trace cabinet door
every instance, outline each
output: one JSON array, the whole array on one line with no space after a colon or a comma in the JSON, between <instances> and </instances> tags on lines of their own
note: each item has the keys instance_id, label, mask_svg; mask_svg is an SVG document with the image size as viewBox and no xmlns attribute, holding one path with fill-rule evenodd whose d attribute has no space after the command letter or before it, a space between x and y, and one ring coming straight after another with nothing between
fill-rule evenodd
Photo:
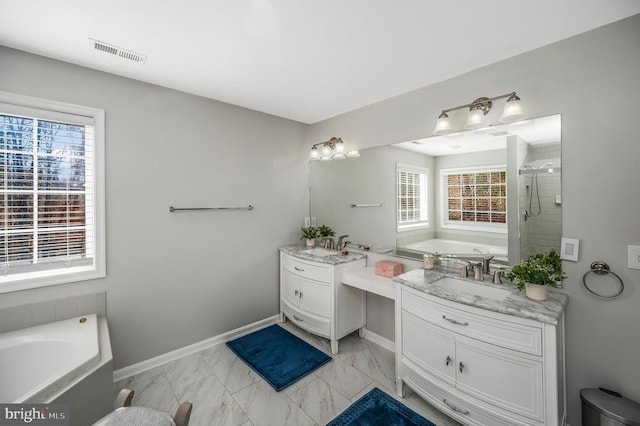
<instances>
[{"instance_id":1,"label":"cabinet door","mask_svg":"<svg viewBox=\"0 0 640 426\"><path fill-rule=\"evenodd\" d=\"M290 304L297 307L299 304L299 282L300 278L296 275L292 273L285 269L282 269L284 295L283 296Z\"/></svg>"},{"instance_id":2,"label":"cabinet door","mask_svg":"<svg viewBox=\"0 0 640 426\"><path fill-rule=\"evenodd\" d=\"M514 351L503 349L461 336L456 336L456 387L461 390L486 402L518 414L540 421L544 421L543 390L542 392L543 376L542 364L539 360Z\"/></svg>"},{"instance_id":3,"label":"cabinet door","mask_svg":"<svg viewBox=\"0 0 640 426\"><path fill-rule=\"evenodd\" d=\"M331 317L332 287L328 284L299 277L299 305L301 309L313 314L325 317Z\"/></svg>"},{"instance_id":4,"label":"cabinet door","mask_svg":"<svg viewBox=\"0 0 640 426\"><path fill-rule=\"evenodd\" d=\"M453 386L455 374L455 341L452 333L417 317L408 312L402 311L402 356L420 368Z\"/></svg>"}]
</instances>

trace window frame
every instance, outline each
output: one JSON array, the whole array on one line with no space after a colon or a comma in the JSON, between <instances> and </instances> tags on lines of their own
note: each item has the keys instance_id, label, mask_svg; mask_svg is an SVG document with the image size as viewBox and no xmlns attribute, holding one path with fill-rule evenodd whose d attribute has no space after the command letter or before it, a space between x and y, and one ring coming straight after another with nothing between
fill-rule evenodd
<instances>
[{"instance_id":1,"label":"window frame","mask_svg":"<svg viewBox=\"0 0 640 426\"><path fill-rule=\"evenodd\" d=\"M79 122L91 121L94 129L94 146L93 167L94 177L89 186L92 190L94 202L93 227L94 236L93 249L93 261L91 265L85 266L73 266L39 271L35 267L33 271L10 274L0 274L0 294L10 292L102 278L106 276L105 205L105 111L101 109L0 91L0 112L6 114L27 115L38 119L54 121L59 120L61 115L72 116L77 116Z\"/></svg>"},{"instance_id":2,"label":"window frame","mask_svg":"<svg viewBox=\"0 0 640 426\"><path fill-rule=\"evenodd\" d=\"M450 229L492 233L506 234L508 231L508 210L505 205L505 223L484 223L474 222L467 224L461 221L448 222L448 181L447 176L451 174L466 173L473 173L475 174L489 172L505 172L505 194L504 198L506 203L508 202L507 185L507 164L498 164L496 165L491 165L467 167L457 167L440 169L440 188L441 192L440 221L440 225L442 229Z\"/></svg>"},{"instance_id":3,"label":"window frame","mask_svg":"<svg viewBox=\"0 0 640 426\"><path fill-rule=\"evenodd\" d=\"M429 168L401 163L396 163L395 183L396 191L396 203L395 214L396 230L398 233L403 232L421 229L426 229L430 228L429 211L429 192L428 188L429 182ZM417 173L424 175L424 190L422 195L421 193L421 201L424 200L424 209L425 219L414 223L401 225L399 218L399 196L400 198L398 176L401 171Z\"/></svg>"}]
</instances>

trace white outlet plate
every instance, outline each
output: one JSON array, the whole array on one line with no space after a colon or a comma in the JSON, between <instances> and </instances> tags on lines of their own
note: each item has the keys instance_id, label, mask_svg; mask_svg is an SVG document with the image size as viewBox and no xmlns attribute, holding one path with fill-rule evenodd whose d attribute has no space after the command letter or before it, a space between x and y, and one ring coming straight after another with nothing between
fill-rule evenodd
<instances>
[{"instance_id":1,"label":"white outlet plate","mask_svg":"<svg viewBox=\"0 0 640 426\"><path fill-rule=\"evenodd\" d=\"M309 217L305 217L304 220L304 227L308 227L311 226L311 218Z\"/></svg>"},{"instance_id":2,"label":"white outlet plate","mask_svg":"<svg viewBox=\"0 0 640 426\"><path fill-rule=\"evenodd\" d=\"M640 246L633 246L629 245L628 248L628 268L633 269L640 269Z\"/></svg>"},{"instance_id":3,"label":"white outlet plate","mask_svg":"<svg viewBox=\"0 0 640 426\"><path fill-rule=\"evenodd\" d=\"M316 217L311 217L311 226L315 227L316 225L317 227L317 222Z\"/></svg>"}]
</instances>

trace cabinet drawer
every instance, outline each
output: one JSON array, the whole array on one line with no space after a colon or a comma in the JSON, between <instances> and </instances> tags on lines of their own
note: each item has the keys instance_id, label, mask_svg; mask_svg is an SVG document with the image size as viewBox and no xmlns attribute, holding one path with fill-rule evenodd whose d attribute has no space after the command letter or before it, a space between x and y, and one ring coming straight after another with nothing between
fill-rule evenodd
<instances>
[{"instance_id":1,"label":"cabinet drawer","mask_svg":"<svg viewBox=\"0 0 640 426\"><path fill-rule=\"evenodd\" d=\"M498 313L486 312L490 317L443 305L432 300L429 296L412 289L402 287L402 310L442 327L463 335L502 347L540 356L542 352L542 332L541 328L509 321L510 316Z\"/></svg>"},{"instance_id":2,"label":"cabinet drawer","mask_svg":"<svg viewBox=\"0 0 640 426\"><path fill-rule=\"evenodd\" d=\"M306 313L295 307L290 305L285 299L282 305L285 314L291 321L300 327L310 332L324 337L331 338L331 334L330 319L318 317Z\"/></svg>"},{"instance_id":3,"label":"cabinet drawer","mask_svg":"<svg viewBox=\"0 0 640 426\"><path fill-rule=\"evenodd\" d=\"M285 254L283 256L283 265L285 269L297 275L310 279L327 283L332 281L332 270L330 266L324 266L306 262L300 260Z\"/></svg>"},{"instance_id":4,"label":"cabinet drawer","mask_svg":"<svg viewBox=\"0 0 640 426\"><path fill-rule=\"evenodd\" d=\"M403 379L408 385L429 402L446 414L462 422L467 425L480 426L530 426L531 424L527 422L523 422L518 419L507 416L501 416L494 412L480 407L455 393L445 390L408 366L404 366L405 373Z\"/></svg>"}]
</instances>

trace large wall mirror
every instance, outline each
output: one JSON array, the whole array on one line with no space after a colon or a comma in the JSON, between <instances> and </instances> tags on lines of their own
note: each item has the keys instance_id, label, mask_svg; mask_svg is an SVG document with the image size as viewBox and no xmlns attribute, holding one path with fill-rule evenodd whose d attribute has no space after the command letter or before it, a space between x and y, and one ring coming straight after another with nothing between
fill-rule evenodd
<instances>
[{"instance_id":1,"label":"large wall mirror","mask_svg":"<svg viewBox=\"0 0 640 426\"><path fill-rule=\"evenodd\" d=\"M310 216L316 217L317 223L329 225L340 235L346 234L352 243L366 245L374 251L420 258L426 252L472 254L489 253L497 261L514 265L532 253L554 249L559 252L561 241L561 116L555 115L448 135L395 143L359 151L361 157L327 161L310 161Z\"/></svg>"}]
</instances>

